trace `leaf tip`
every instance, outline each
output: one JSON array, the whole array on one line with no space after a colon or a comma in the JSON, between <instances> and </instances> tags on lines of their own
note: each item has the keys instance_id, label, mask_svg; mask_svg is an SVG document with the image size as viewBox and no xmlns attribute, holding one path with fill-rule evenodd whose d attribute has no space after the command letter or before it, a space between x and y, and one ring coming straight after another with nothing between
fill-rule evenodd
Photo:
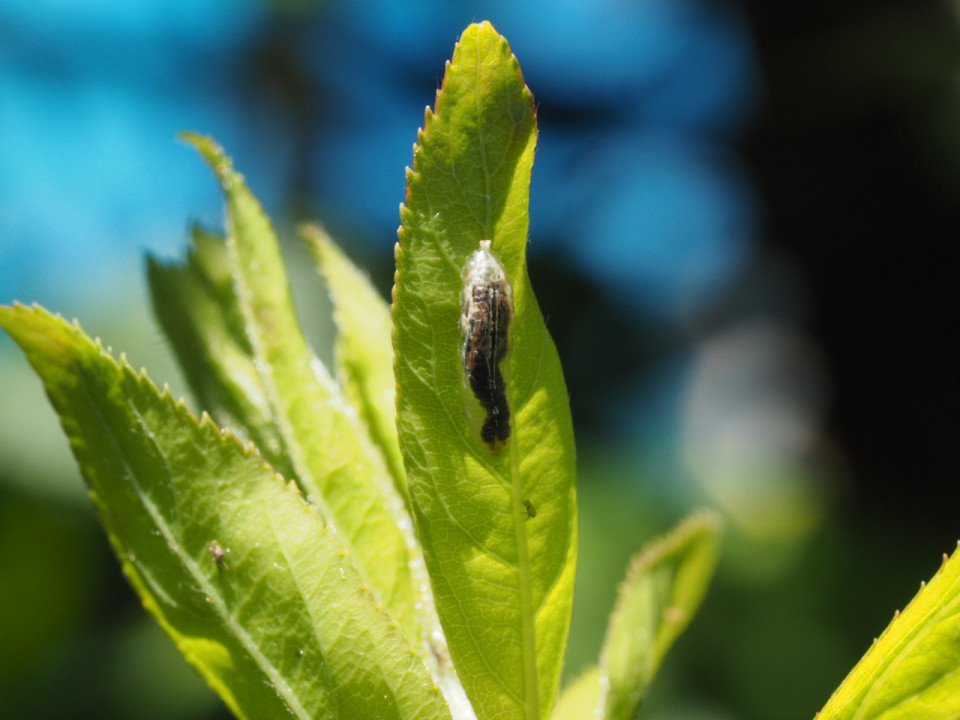
<instances>
[{"instance_id":1,"label":"leaf tip","mask_svg":"<svg viewBox=\"0 0 960 720\"><path fill-rule=\"evenodd\" d=\"M212 165L216 165L228 160L222 147L212 137L191 131L185 131L178 134L177 139L190 145L195 149Z\"/></svg>"},{"instance_id":2,"label":"leaf tip","mask_svg":"<svg viewBox=\"0 0 960 720\"><path fill-rule=\"evenodd\" d=\"M226 153L220 144L215 141L212 137L189 131L178 134L178 139L193 147L209 165L217 176L226 191L236 182L242 182L243 176L233 170L232 160Z\"/></svg>"},{"instance_id":3,"label":"leaf tip","mask_svg":"<svg viewBox=\"0 0 960 720\"><path fill-rule=\"evenodd\" d=\"M301 223L297 227L297 234L303 239L308 241L313 244L320 245L325 247L331 245L331 239L324 226L319 221L310 221Z\"/></svg>"}]
</instances>

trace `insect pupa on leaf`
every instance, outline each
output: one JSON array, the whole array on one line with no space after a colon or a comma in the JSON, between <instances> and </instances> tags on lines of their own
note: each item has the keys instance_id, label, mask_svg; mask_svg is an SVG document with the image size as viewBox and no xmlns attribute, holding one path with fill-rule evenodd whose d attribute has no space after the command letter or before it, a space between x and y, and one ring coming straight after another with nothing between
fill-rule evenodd
<instances>
[{"instance_id":1,"label":"insect pupa on leaf","mask_svg":"<svg viewBox=\"0 0 960 720\"><path fill-rule=\"evenodd\" d=\"M492 253L490 240L481 240L479 249L469 257L462 271L463 286L460 297L462 310L460 320L463 342L461 351L464 369L470 388L487 414L480 431L482 440L494 450L506 442L510 434L510 411L506 394L506 385L500 366L509 351L509 331L513 316L513 293L502 264Z\"/></svg>"}]
</instances>

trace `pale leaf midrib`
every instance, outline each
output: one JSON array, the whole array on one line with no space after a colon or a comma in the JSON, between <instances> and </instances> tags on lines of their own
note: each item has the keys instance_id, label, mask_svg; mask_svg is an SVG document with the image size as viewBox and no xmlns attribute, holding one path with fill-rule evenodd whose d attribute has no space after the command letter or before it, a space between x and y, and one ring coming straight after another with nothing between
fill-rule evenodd
<instances>
[{"instance_id":1,"label":"pale leaf midrib","mask_svg":"<svg viewBox=\"0 0 960 720\"><path fill-rule=\"evenodd\" d=\"M241 624L237 623L228 611L225 603L219 592L210 582L194 560L182 547L166 522L163 515L142 488L115 433L101 410L96 394L92 393L84 373L80 372L83 389L102 427L121 460L135 492L151 519L166 541L167 545L197 583L219 615L224 625L270 680L277 693L295 716L304 720L310 720L311 716L306 710L276 667L260 650L256 643ZM138 410L128 403L129 408L141 426L146 425ZM154 438L147 437L157 447ZM203 427L198 424L198 430L203 431ZM119 365L120 373L125 369Z\"/></svg>"},{"instance_id":2,"label":"pale leaf midrib","mask_svg":"<svg viewBox=\"0 0 960 720\"><path fill-rule=\"evenodd\" d=\"M512 517L514 528L517 553L517 572L520 607L521 629L521 658L524 674L524 712L527 720L540 720L539 681L536 654L536 632L531 583L531 569L527 543L525 518L526 512L522 505L522 477L520 471L520 461L516 439L510 444L511 492ZM480 101L480 92L484 63L480 61L481 44L478 36L474 46L477 54L476 73L477 101L476 112L478 151L481 159L485 193L484 237L493 239L493 224L491 203L493 180L487 152L483 110Z\"/></svg>"},{"instance_id":3,"label":"pale leaf midrib","mask_svg":"<svg viewBox=\"0 0 960 720\"><path fill-rule=\"evenodd\" d=\"M314 389L311 394L325 398L337 422L350 421L340 408L348 404L333 381L325 382L328 376L323 368L323 378L318 377L323 366L308 346L295 317L291 318L296 338L284 348L279 348L268 340L263 330L258 316L251 304L255 292L248 278L241 257L238 221L230 215L231 231L228 243L228 257L234 282L240 284L236 292L238 306L245 320L245 328L253 353L253 363L271 410L272 422L276 428L284 450L296 473L298 483L328 525L336 529L340 523L307 459L302 436L289 414L294 399L280 389L281 383L277 376L285 374L290 363L295 361L289 353L301 353ZM348 529L343 527L341 535L349 552L358 559L367 556L357 548L356 535L364 529L359 526ZM363 564L357 564L357 571L371 587L378 588L377 583L371 583ZM278 368L273 359L271 349L285 358L283 368ZM374 478L370 478L371 488L381 493L389 492ZM371 458L364 456L363 460L373 475L378 471L376 465L370 465ZM292 301L279 311L286 315L293 312ZM236 204L242 201L231 193L229 202ZM412 597L418 597L417 588L410 587ZM355 434L359 429L351 423L349 429ZM251 195L247 201L258 203ZM382 597L383 602L388 602L390 597ZM406 547L410 545L408 539L404 538ZM393 509L388 508L388 512L396 515ZM386 504L390 498L382 497Z\"/></svg>"}]
</instances>

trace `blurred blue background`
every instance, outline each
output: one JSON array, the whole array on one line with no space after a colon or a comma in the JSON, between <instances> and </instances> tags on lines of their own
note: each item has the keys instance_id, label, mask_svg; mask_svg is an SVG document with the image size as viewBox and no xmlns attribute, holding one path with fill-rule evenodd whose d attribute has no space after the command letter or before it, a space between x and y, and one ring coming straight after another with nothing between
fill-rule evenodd
<instances>
[{"instance_id":1,"label":"blurred blue background","mask_svg":"<svg viewBox=\"0 0 960 720\"><path fill-rule=\"evenodd\" d=\"M221 227L222 200L208 170L174 135L185 129L213 135L225 146L286 237L299 306L322 356L330 350L324 298L291 228L302 219L320 219L387 294L406 164L457 37L468 23L487 18L508 38L537 101L540 132L531 198L530 271L567 373L580 451L581 558L568 674L574 675L595 659L617 583L630 554L696 505L717 507L729 521L724 560L704 610L668 661L648 707L650 718L809 718L960 534L956 502L956 284L946 252L960 223L960 34L949 6L930 2L811 2L796 10L758 1L660 0L577 2L240 2L236 0L3 0L0 4L0 303L36 301L73 319L181 394L185 387L150 311L143 274L144 252L170 257L183 253L190 222ZM225 712L140 609L112 559L54 416L19 352L3 335L0 354L0 717L221 718Z\"/></svg>"}]
</instances>

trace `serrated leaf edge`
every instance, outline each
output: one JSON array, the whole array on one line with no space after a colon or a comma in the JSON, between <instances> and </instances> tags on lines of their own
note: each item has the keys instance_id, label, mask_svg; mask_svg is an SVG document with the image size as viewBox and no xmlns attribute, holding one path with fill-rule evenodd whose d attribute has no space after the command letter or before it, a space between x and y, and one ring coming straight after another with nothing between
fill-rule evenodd
<instances>
[{"instance_id":1,"label":"serrated leaf edge","mask_svg":"<svg viewBox=\"0 0 960 720\"><path fill-rule=\"evenodd\" d=\"M943 602L927 600L924 596L926 592L932 592L933 585L942 581L941 574L950 561L960 564L960 539L952 555L943 554L940 566L929 581L921 581L920 589L902 610L895 611L893 619L873 641L868 649L849 672L827 701L822 709L815 714L814 720L821 717L857 670L869 659L888 635L892 635L898 624L905 623L905 619L914 607L925 601L930 602L931 606L928 612L917 619L909 629L904 632L900 642L893 646L894 650L911 645L931 617L939 615L948 609ZM881 672L870 677L870 681L854 715L851 720L861 720L870 700L877 688L881 687L886 676L893 671L892 664L881 662L877 665L882 668ZM894 710L899 706L895 704L885 709L884 713ZM955 608L960 604L960 597L956 597L952 604ZM956 572L960 583L960 567Z\"/></svg>"},{"instance_id":2,"label":"serrated leaf edge","mask_svg":"<svg viewBox=\"0 0 960 720\"><path fill-rule=\"evenodd\" d=\"M519 592L524 608L521 613L523 652L524 686L527 690L526 697L520 698L506 686L500 674L489 668L490 677L496 680L507 696L512 697L530 718L543 717L543 709L552 705L554 699L540 697L540 669L536 650L537 618L544 605L534 608L531 583L523 578L529 576L529 571L520 574L519 567L530 567L528 542L524 527L526 515L522 502L520 463L515 443L511 443L510 454L511 480L507 482L502 473L490 465L488 458L475 454L464 434L464 440L471 457L504 485L511 486L512 509L517 540L517 564L520 575ZM413 214L409 207L412 189L420 180L420 156L425 136L431 129L442 109L448 78L454 65L453 60L446 60L443 83L437 91L433 109L428 106L424 112L424 126L417 131L417 141L413 146L412 166L405 170L406 188L404 201L400 206L401 224L394 250L396 269L391 299L394 336L396 333L396 291L405 281L401 266L406 250L404 243L407 221ZM469 33L492 31L501 43L509 45L487 20L470 26L461 34L454 51L455 59L459 47ZM510 51L510 61L532 106L534 132L536 136L536 107L532 94L524 82L517 57ZM518 268L519 275L526 276L525 259ZM548 589L544 594L544 603L548 602L553 589ZM394 362L396 375L401 358L396 354ZM562 580L562 572L553 581L553 587ZM455 263L447 256L448 262L460 272ZM489 665L481 653L484 664Z\"/></svg>"},{"instance_id":3,"label":"serrated leaf edge","mask_svg":"<svg viewBox=\"0 0 960 720\"><path fill-rule=\"evenodd\" d=\"M43 316L61 323L76 334L81 342L90 342L96 349L99 356L110 362L119 373L134 380L136 384L175 412L182 413L199 430L216 439L223 448L232 445L247 459L258 462L280 487L281 491L296 497L296 501L317 517L321 525L321 535L338 547L342 556L349 561L350 570L360 577L358 568L313 505L305 500L295 482L284 478L261 455L253 443L244 441L228 428L220 428L205 411L198 419L184 399L175 397L166 383L161 390L143 367L138 371L129 363L124 352L117 358L105 347L99 337L92 338L83 331L78 320L68 321L59 313L51 313L37 303L28 306L16 301L9 308L15 311ZM165 523L157 521L158 513L136 482L134 488L156 527L187 568L227 627L262 668L288 706L300 718L307 720L311 717L299 702L281 674L260 651L256 643L240 625L230 620L230 615L213 586L188 553L182 552L180 545ZM205 664L195 659L182 641L180 633L167 622L163 614L150 595L140 594L144 606L164 629L187 659L238 715L242 710L230 702L232 696L216 674L207 671ZM361 579L357 586L370 601L370 605L389 625L396 634L398 643L408 648L411 654L424 664L429 676L433 676L422 655L407 641L406 634L365 582ZM105 525L109 539L127 577L134 586L149 585L152 593L163 595L149 580L149 573L144 573L126 553L119 538ZM78 463L94 503L100 512L102 500L97 497L84 466ZM438 697L444 697L435 682L430 690ZM129 471L128 478L134 478L135 474ZM74 439L68 434L72 447Z\"/></svg>"},{"instance_id":4,"label":"serrated leaf edge","mask_svg":"<svg viewBox=\"0 0 960 720\"><path fill-rule=\"evenodd\" d=\"M607 665L607 657L610 635L614 628L614 620L621 612L631 587L636 583L640 575L682 548L701 532L708 531L719 532L721 525L719 516L715 512L708 510L700 510L686 517L676 526L645 544L643 548L631 558L624 578L618 585L617 598L608 623L606 634L599 659L600 681L600 694L598 700L597 713L598 717L605 717L608 694L610 689L610 680ZM685 617L679 624L678 632L682 632L693 618Z\"/></svg>"}]
</instances>

